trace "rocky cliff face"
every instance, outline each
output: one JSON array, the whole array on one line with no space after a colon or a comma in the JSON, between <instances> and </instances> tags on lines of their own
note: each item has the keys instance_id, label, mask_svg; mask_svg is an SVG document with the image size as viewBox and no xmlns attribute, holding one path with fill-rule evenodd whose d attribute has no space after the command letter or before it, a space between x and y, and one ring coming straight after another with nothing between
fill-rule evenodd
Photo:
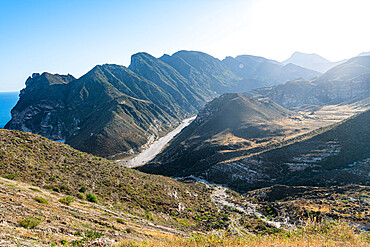
<instances>
[{"instance_id":1,"label":"rocky cliff face","mask_svg":"<svg viewBox=\"0 0 370 247\"><path fill-rule=\"evenodd\" d=\"M47 73L40 74L34 74L26 80L26 88L21 91L19 101L12 111L12 120L4 128L18 129L24 131L37 133L55 140L62 140L66 136L72 134L67 132L69 132L73 129L63 120L68 113L68 110L66 102L66 98L69 83L76 79L70 75L54 75Z\"/></svg>"},{"instance_id":2,"label":"rocky cliff face","mask_svg":"<svg viewBox=\"0 0 370 247\"><path fill-rule=\"evenodd\" d=\"M153 83L149 82L123 67L106 65L96 67L84 76L78 79L68 76L53 75L46 73L39 75L34 75L27 80L26 87L21 93L19 102L12 111L12 119L5 127L9 129L17 129L42 135L51 139L65 142L81 150L103 156L108 156L119 153L137 150L151 139L153 139L173 126L188 114L193 113L181 110L181 106L172 101L169 93L165 93ZM153 103L150 98L154 98L159 102Z\"/></svg>"}]
</instances>

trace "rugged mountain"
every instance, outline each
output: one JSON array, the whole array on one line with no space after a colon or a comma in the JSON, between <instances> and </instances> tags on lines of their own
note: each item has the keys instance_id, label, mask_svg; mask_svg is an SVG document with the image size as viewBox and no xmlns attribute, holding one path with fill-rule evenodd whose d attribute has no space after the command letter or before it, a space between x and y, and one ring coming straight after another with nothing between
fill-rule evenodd
<instances>
[{"instance_id":1,"label":"rugged mountain","mask_svg":"<svg viewBox=\"0 0 370 247\"><path fill-rule=\"evenodd\" d=\"M193 85L176 70L167 64L147 53L139 53L132 56L129 69L136 73L153 82L163 90L170 93L174 98L176 102L182 106L182 108L188 112L194 113L208 100L212 97L210 92L202 88L202 83L198 86Z\"/></svg>"},{"instance_id":2,"label":"rugged mountain","mask_svg":"<svg viewBox=\"0 0 370 247\"><path fill-rule=\"evenodd\" d=\"M222 62L225 66L229 68L233 73L243 78L244 82L239 84L239 90L249 90L254 88L270 86L278 84L289 80L301 78L308 80L320 75L320 73L316 71L307 69L290 63L285 65L286 64L281 64L276 61L267 59L262 57L247 55L242 55L234 58L232 57L226 57Z\"/></svg>"},{"instance_id":3,"label":"rugged mountain","mask_svg":"<svg viewBox=\"0 0 370 247\"><path fill-rule=\"evenodd\" d=\"M370 125L370 109L342 122L320 129L295 139L292 144L287 145L264 152L242 159L216 165L206 172L208 178L231 185L242 190L261 187L274 184L326 186L349 184L358 184L369 185L370 159L370 135L369 131ZM232 174L238 171L237 176Z\"/></svg>"},{"instance_id":4,"label":"rugged mountain","mask_svg":"<svg viewBox=\"0 0 370 247\"><path fill-rule=\"evenodd\" d=\"M228 57L221 61L205 53L193 51L180 51L175 53L171 56L165 55L159 59L170 65L174 68L182 75L194 84L201 82L203 86L219 94L231 92L243 92L250 89L265 86L274 85L288 80L300 78L311 79L321 74L292 64L285 66L275 61L260 57L248 55L237 56L236 58Z\"/></svg>"},{"instance_id":5,"label":"rugged mountain","mask_svg":"<svg viewBox=\"0 0 370 247\"><path fill-rule=\"evenodd\" d=\"M293 185L320 185L353 183L368 184L369 161L370 153L369 145L370 109L343 122L326 127L301 135L291 138L286 137L294 136L294 132L300 133L298 124L302 125L306 120L295 114L266 99L249 98L236 94L226 94L206 105L204 110L200 112L196 120L183 130L159 156L151 163L139 168L142 171L173 176L200 176L209 181L226 185L241 191L282 183ZM294 121L298 121L293 125L296 129L287 127Z\"/></svg>"},{"instance_id":6,"label":"rugged mountain","mask_svg":"<svg viewBox=\"0 0 370 247\"><path fill-rule=\"evenodd\" d=\"M286 60L281 63L285 65L286 65L291 63L302 67L323 73L336 66L347 61L348 60L344 60L336 62L332 62L319 55L312 53L314 54L309 54L298 52L294 52L289 59Z\"/></svg>"},{"instance_id":7,"label":"rugged mountain","mask_svg":"<svg viewBox=\"0 0 370 247\"><path fill-rule=\"evenodd\" d=\"M22 92L18 103L12 111L12 119L5 128L22 130L40 134L54 140L62 140L78 149L105 157L126 152L138 151L145 144L166 132L184 118L194 114L208 101L214 97L214 92L201 81L195 85L190 82L172 67L146 53L139 53L132 56L132 62L129 69L118 65L99 65L77 80L71 76L54 75L46 73L41 75L35 74L27 80L26 87Z\"/></svg>"},{"instance_id":8,"label":"rugged mountain","mask_svg":"<svg viewBox=\"0 0 370 247\"><path fill-rule=\"evenodd\" d=\"M12 111L12 119L4 128L26 131L39 134L54 140L61 140L80 150L106 157L111 157L139 151L145 145L167 132L183 119L197 113L206 103L221 93L228 92L240 92L257 86L264 72L254 72L257 79L243 78L234 74L223 62L204 53L189 51L181 51L170 56L166 55L158 59L146 53L137 53L132 56L129 68L122 66L110 64L96 66L89 72L77 79L70 75L35 74L26 80L26 88L22 90L19 101ZM274 64L281 67L277 73L268 76L289 79L301 77L301 72L296 73L291 65L284 67ZM280 72L284 70L290 73Z\"/></svg>"},{"instance_id":9,"label":"rugged mountain","mask_svg":"<svg viewBox=\"0 0 370 247\"><path fill-rule=\"evenodd\" d=\"M192 123L181 131L179 135L175 137L168 147L154 160L160 164L149 164L139 168L141 171L150 172L173 176L186 176L199 174L209 168L212 164L232 158L236 155L233 151L246 148L261 148L261 145L269 142L275 138L282 138L290 132L295 131L284 127L278 122L282 120L287 120L296 118L295 114L279 106L268 99L253 99L240 94L231 93L225 94L207 104Z\"/></svg>"},{"instance_id":10,"label":"rugged mountain","mask_svg":"<svg viewBox=\"0 0 370 247\"><path fill-rule=\"evenodd\" d=\"M193 51L180 51L175 53L171 56L165 54L159 59L168 64L174 68L183 76L187 79L194 85L196 85L204 90L206 89L211 92L215 92L221 94L226 92L235 91L235 87L240 83L241 78L237 76L232 72L219 60L207 54L201 52Z\"/></svg>"},{"instance_id":11,"label":"rugged mountain","mask_svg":"<svg viewBox=\"0 0 370 247\"><path fill-rule=\"evenodd\" d=\"M132 77L132 72L124 73L128 70L122 67L105 65L107 66L98 66L77 80L70 76L53 75L46 73L39 75L34 75L27 80L26 87L21 93L19 101L12 111L12 119L4 128L17 129L40 134L54 140L62 140L81 150L105 156L111 155L139 147L147 142L149 136L158 134L173 125L187 113L181 110L175 111L181 107L172 104L168 96L153 85L136 77ZM134 78L142 85L148 96L162 101L165 106L173 105L173 109L161 108L127 86L121 80L130 82ZM121 77L117 77L109 71L110 68L121 71ZM158 94L151 97L151 93ZM135 87L134 83L130 86Z\"/></svg>"},{"instance_id":12,"label":"rugged mountain","mask_svg":"<svg viewBox=\"0 0 370 247\"><path fill-rule=\"evenodd\" d=\"M363 52L358 55L359 56L370 56L370 52Z\"/></svg>"},{"instance_id":13,"label":"rugged mountain","mask_svg":"<svg viewBox=\"0 0 370 247\"><path fill-rule=\"evenodd\" d=\"M258 96L267 97L284 107L290 108L299 107L305 105L315 105L336 104L344 102L348 100L360 100L369 97L370 93L370 56L363 56L359 57L355 57L342 64L338 65L315 79L310 81L300 80L291 81L271 87L252 90L246 93L247 96Z\"/></svg>"}]
</instances>

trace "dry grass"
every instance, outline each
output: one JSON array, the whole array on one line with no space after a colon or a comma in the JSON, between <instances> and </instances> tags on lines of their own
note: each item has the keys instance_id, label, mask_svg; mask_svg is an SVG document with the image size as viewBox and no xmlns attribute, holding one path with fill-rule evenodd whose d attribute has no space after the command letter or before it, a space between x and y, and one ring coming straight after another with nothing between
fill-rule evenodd
<instances>
[{"instance_id":1,"label":"dry grass","mask_svg":"<svg viewBox=\"0 0 370 247\"><path fill-rule=\"evenodd\" d=\"M219 246L221 247L236 246L244 247L249 246L257 247L274 246L282 246L287 247L300 246L304 247L323 246L343 247L348 246L370 246L370 234L367 232L359 232L355 229L347 224L342 222L335 222L333 221L321 223L309 222L303 227L293 230L285 230L275 234L265 235L259 235L245 234L242 236L233 235L225 231L218 231L211 234L203 235L197 234L187 238L167 239L147 239L140 242L126 241L120 243L115 247L144 247L159 246L163 247L180 246L192 247L205 246Z\"/></svg>"}]
</instances>

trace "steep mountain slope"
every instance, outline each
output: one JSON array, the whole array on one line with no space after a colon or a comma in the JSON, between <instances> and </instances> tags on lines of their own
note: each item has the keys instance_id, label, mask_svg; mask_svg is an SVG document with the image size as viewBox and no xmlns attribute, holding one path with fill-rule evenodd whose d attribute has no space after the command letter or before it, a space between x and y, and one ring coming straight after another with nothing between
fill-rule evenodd
<instances>
[{"instance_id":1,"label":"steep mountain slope","mask_svg":"<svg viewBox=\"0 0 370 247\"><path fill-rule=\"evenodd\" d=\"M258 108L258 114L254 113L250 105L245 106L229 104L233 107L228 108L228 103L224 102L219 106L216 99L204 111L199 114L199 119L183 130L155 161L157 162L138 168L143 171L174 176L187 176L191 175L200 176L209 181L226 185L240 191L244 191L276 184L325 186L326 185L341 185L351 183L369 185L368 177L370 166L370 109L342 122L291 138L285 138L292 134L282 127L285 118L289 116L294 119L294 115L287 111L282 110L276 105L272 108L273 103L269 102L270 112L265 112L263 108ZM245 114L248 124L240 120L240 116ZM258 102L258 99L249 99L250 102ZM280 120L280 126L274 119ZM243 138L243 142L234 138ZM267 117L260 115L265 113ZM270 138L270 141L262 140ZM262 142L262 146L257 145Z\"/></svg>"},{"instance_id":2,"label":"steep mountain slope","mask_svg":"<svg viewBox=\"0 0 370 247\"><path fill-rule=\"evenodd\" d=\"M340 123L323 128L310 133L305 136L296 138L291 144L278 148L229 163L225 163L214 166L212 172L207 171L207 175L213 179L221 179L234 187L238 187L242 190L261 187L274 184L304 185L321 186L351 184L351 183L358 184L369 185L370 159L370 109ZM234 171L239 170L238 176L233 176L231 172L234 168ZM225 170L229 170L229 176L225 175ZM217 174L223 171L223 175Z\"/></svg>"},{"instance_id":3,"label":"steep mountain slope","mask_svg":"<svg viewBox=\"0 0 370 247\"><path fill-rule=\"evenodd\" d=\"M209 168L216 162L229 159L235 155L233 151L247 148L259 148L277 138L282 138L295 130L283 127L278 121L294 119L297 117L293 113L268 100L259 100L246 97L240 94L225 94L211 102L200 112L195 120L187 127L183 129L179 135L175 137L168 147L159 155L155 161L160 163L159 165L149 164L139 168L139 170L174 176L181 176L196 175Z\"/></svg>"},{"instance_id":4,"label":"steep mountain slope","mask_svg":"<svg viewBox=\"0 0 370 247\"><path fill-rule=\"evenodd\" d=\"M254 88L270 86L290 80L295 79L302 78L307 80L311 79L320 75L320 73L316 71L311 70L292 64L287 64L285 65L281 64L276 61L267 59L266 58L248 55L242 55L234 58L232 57L226 57L222 62L225 66L229 68L232 72L244 79L244 83L240 83L239 88L241 90L249 90Z\"/></svg>"},{"instance_id":5,"label":"steep mountain slope","mask_svg":"<svg viewBox=\"0 0 370 247\"><path fill-rule=\"evenodd\" d=\"M26 88L21 93L19 101L12 111L12 119L5 127L9 129L16 129L40 134L54 140L62 140L81 150L105 156L139 148L147 142L150 135L157 135L178 122L185 114L182 110L175 111L181 107L176 105L171 109L164 107L160 108L152 102L134 97L144 96L133 93L119 78L107 75L108 66L98 66L77 80L69 76L63 76L47 74L35 75L27 80ZM171 105L172 101L168 100L168 96L152 85L143 80L144 87L152 87L147 91L150 98L150 92L157 93L156 100L162 100L164 105ZM120 66L119 70L125 72L126 70ZM129 79L130 74L126 74ZM126 78L121 78L124 82Z\"/></svg>"},{"instance_id":6,"label":"steep mountain slope","mask_svg":"<svg viewBox=\"0 0 370 247\"><path fill-rule=\"evenodd\" d=\"M286 65L290 63L309 69L321 72L321 73L325 73L326 72L330 69L342 63L346 62L346 60L344 60L336 62L332 62L326 59L319 55L315 54L309 54L298 52L294 52L289 59L286 60L281 63L285 65Z\"/></svg>"},{"instance_id":7,"label":"steep mountain slope","mask_svg":"<svg viewBox=\"0 0 370 247\"><path fill-rule=\"evenodd\" d=\"M235 91L235 85L236 87L241 79L235 75L217 59L207 54L201 52L193 51L180 51L175 53L171 56L167 55L163 55L160 60L168 64L174 68L183 76L187 79L194 85L199 85L202 90L208 89L211 93L215 92L221 94L226 92Z\"/></svg>"},{"instance_id":8,"label":"steep mountain slope","mask_svg":"<svg viewBox=\"0 0 370 247\"><path fill-rule=\"evenodd\" d=\"M198 108L207 100L207 95L204 95L204 90L199 91L200 88L195 87L192 85L182 76L173 68L160 60L146 53L138 53L133 55L131 59L131 63L129 69L147 79L152 81L161 88L166 91L172 94L176 102L180 104L187 112L195 113Z\"/></svg>"},{"instance_id":9,"label":"steep mountain slope","mask_svg":"<svg viewBox=\"0 0 370 247\"><path fill-rule=\"evenodd\" d=\"M69 75L35 74L26 80L26 88L22 91L19 101L12 111L12 118L5 128L26 131L39 134L54 140L63 141L80 150L106 157L115 157L139 151L146 145L176 126L180 121L187 117L195 114L208 102L222 92L240 92L258 86L262 80L261 86L275 76L283 80L296 78L313 72L301 68L298 70L290 65L283 67L267 59L259 58L267 62L254 72L255 76L245 78L235 75L223 62L204 53L189 51L181 51L169 56L165 55L159 59L143 52L132 55L130 67L108 64L95 66L92 70L77 79ZM277 70L263 67L278 66Z\"/></svg>"},{"instance_id":10,"label":"steep mountain slope","mask_svg":"<svg viewBox=\"0 0 370 247\"><path fill-rule=\"evenodd\" d=\"M313 80L309 81L302 80L290 81L273 87L257 89L244 93L248 96L258 96L267 97L284 107L290 108L299 107L305 105L315 105L336 104L344 102L348 100L361 100L370 96L370 56L363 56L361 57L355 57L331 69L324 74Z\"/></svg>"}]
</instances>

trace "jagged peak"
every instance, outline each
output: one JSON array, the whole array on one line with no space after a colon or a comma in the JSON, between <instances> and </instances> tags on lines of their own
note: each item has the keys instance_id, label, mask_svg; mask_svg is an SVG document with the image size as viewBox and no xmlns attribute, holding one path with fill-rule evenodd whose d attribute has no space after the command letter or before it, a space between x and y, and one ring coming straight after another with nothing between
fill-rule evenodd
<instances>
[{"instance_id":1,"label":"jagged peak","mask_svg":"<svg viewBox=\"0 0 370 247\"><path fill-rule=\"evenodd\" d=\"M42 74L38 73L34 73L30 76L28 78L26 81L26 87L34 86L39 85L43 85L45 84L50 85L67 84L76 79L76 78L69 74L66 75L54 74L47 72L43 72Z\"/></svg>"}]
</instances>

